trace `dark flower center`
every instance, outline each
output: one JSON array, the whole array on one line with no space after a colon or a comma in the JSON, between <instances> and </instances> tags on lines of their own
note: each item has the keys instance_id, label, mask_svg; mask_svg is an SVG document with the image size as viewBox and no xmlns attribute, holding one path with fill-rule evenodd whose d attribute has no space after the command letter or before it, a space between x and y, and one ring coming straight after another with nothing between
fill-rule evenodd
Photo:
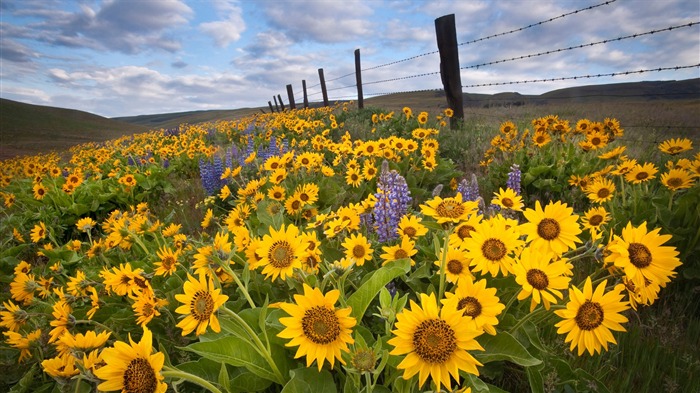
<instances>
[{"instance_id":1,"label":"dark flower center","mask_svg":"<svg viewBox=\"0 0 700 393\"><path fill-rule=\"evenodd\" d=\"M586 300L580 307L575 317L575 321L578 327L582 330L589 331L594 329L601 325L604 319L604 312L602 307L599 303Z\"/></svg>"},{"instance_id":2,"label":"dark flower center","mask_svg":"<svg viewBox=\"0 0 700 393\"><path fill-rule=\"evenodd\" d=\"M123 379L123 392L130 393L152 393L156 391L158 386L158 383L155 372L147 359L139 358L131 360L131 361L124 372Z\"/></svg>"},{"instance_id":3,"label":"dark flower center","mask_svg":"<svg viewBox=\"0 0 700 393\"><path fill-rule=\"evenodd\" d=\"M334 311L322 306L316 306L307 310L302 318L301 324L305 336L315 344L324 345L334 342L340 336L340 326L338 318Z\"/></svg>"},{"instance_id":4,"label":"dark flower center","mask_svg":"<svg viewBox=\"0 0 700 393\"><path fill-rule=\"evenodd\" d=\"M462 315L475 318L482 314L482 307L479 301L475 297L468 296L468 297L460 299L457 306L457 310L464 310Z\"/></svg>"},{"instance_id":5,"label":"dark flower center","mask_svg":"<svg viewBox=\"0 0 700 393\"><path fill-rule=\"evenodd\" d=\"M447 271L451 273L456 275L460 274L463 270L464 267L461 261L452 259L454 260L447 261Z\"/></svg>"},{"instance_id":6,"label":"dark flower center","mask_svg":"<svg viewBox=\"0 0 700 393\"><path fill-rule=\"evenodd\" d=\"M498 261L502 259L507 253L507 249L504 243L500 239L488 238L483 244L481 248L483 256L491 261Z\"/></svg>"},{"instance_id":7,"label":"dark flower center","mask_svg":"<svg viewBox=\"0 0 700 393\"><path fill-rule=\"evenodd\" d=\"M464 212L464 206L461 204L451 200L447 200L440 203L436 209L438 215L442 217L455 218L460 217Z\"/></svg>"},{"instance_id":8,"label":"dark flower center","mask_svg":"<svg viewBox=\"0 0 700 393\"><path fill-rule=\"evenodd\" d=\"M644 244L638 243L631 243L628 248L629 255L630 261L635 267L640 268L645 268L649 266L652 262L652 255L650 251Z\"/></svg>"},{"instance_id":9,"label":"dark flower center","mask_svg":"<svg viewBox=\"0 0 700 393\"><path fill-rule=\"evenodd\" d=\"M278 241L273 244L269 252L268 257L272 266L279 269L288 267L292 264L293 260L293 250L289 244L285 241Z\"/></svg>"},{"instance_id":10,"label":"dark flower center","mask_svg":"<svg viewBox=\"0 0 700 393\"><path fill-rule=\"evenodd\" d=\"M192 314L194 318L201 322L207 321L210 317L213 311L214 303L213 299L210 293L207 291L200 290L195 293L190 303L190 309Z\"/></svg>"},{"instance_id":11,"label":"dark flower center","mask_svg":"<svg viewBox=\"0 0 700 393\"><path fill-rule=\"evenodd\" d=\"M555 220L550 218L545 218L540 221L537 228L537 232L540 237L546 240L550 241L557 238L560 233L560 227L559 223Z\"/></svg>"},{"instance_id":12,"label":"dark flower center","mask_svg":"<svg viewBox=\"0 0 700 393\"><path fill-rule=\"evenodd\" d=\"M438 364L442 364L448 361L457 347L456 339L454 330L442 319L428 319L417 326L413 334L413 344L416 354L424 361L428 363Z\"/></svg>"},{"instance_id":13,"label":"dark flower center","mask_svg":"<svg viewBox=\"0 0 700 393\"><path fill-rule=\"evenodd\" d=\"M529 269L526 275L527 282L535 288L535 289L540 290L547 288L549 283L547 275L542 270L536 269Z\"/></svg>"}]
</instances>

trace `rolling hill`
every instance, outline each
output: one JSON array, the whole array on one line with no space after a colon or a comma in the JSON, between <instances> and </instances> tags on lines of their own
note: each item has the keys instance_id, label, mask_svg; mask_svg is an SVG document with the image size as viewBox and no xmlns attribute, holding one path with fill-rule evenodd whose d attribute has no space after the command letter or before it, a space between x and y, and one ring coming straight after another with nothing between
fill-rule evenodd
<instances>
[{"instance_id":1,"label":"rolling hill","mask_svg":"<svg viewBox=\"0 0 700 393\"><path fill-rule=\"evenodd\" d=\"M270 109L266 107L196 111L107 118L81 111L21 103L0 98L0 161L19 155L27 155L54 150L61 151L74 145L90 141L103 141L154 129L171 128L184 123L192 124L210 121L232 120ZM656 105L674 105L682 108L690 123L700 124L700 117L697 110L700 105L700 78L677 81L656 81L582 86L555 90L539 95L524 95L513 91L495 94L476 94L467 92L463 93L465 109L504 108L520 107L535 108L540 106L565 104L574 105L588 104L602 106L614 104L640 104L650 108ZM404 106L436 112L447 106L442 91L424 91L420 92L391 94L364 99L365 106L400 111Z\"/></svg>"}]
</instances>

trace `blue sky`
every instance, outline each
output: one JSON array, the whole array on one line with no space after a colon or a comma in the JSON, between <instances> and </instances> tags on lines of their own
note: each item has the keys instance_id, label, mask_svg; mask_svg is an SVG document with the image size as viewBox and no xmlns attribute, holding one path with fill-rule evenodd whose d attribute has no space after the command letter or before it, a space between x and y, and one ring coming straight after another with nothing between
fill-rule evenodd
<instances>
[{"instance_id":1,"label":"blue sky","mask_svg":"<svg viewBox=\"0 0 700 393\"><path fill-rule=\"evenodd\" d=\"M28 103L77 109L109 117L197 110L267 106L273 95L280 94L287 103L286 84L292 84L297 102L301 102L301 80L306 80L311 100L321 100L317 69L323 67L329 90L355 84L354 76L333 80L354 71L354 49L360 49L364 69L437 50L434 22L440 16L455 13L458 43L523 27L597 4L606 0L469 0L447 1L376 0L363 1L335 0L0 0L0 97ZM460 47L460 65L464 67L700 21L700 3L696 0L619 0L515 33ZM462 85L483 84L692 65L700 63L700 24L645 36L543 56L462 70ZM534 94L576 85L649 80L678 80L700 77L699 67L685 69L606 78L470 88L464 91L476 93L516 92ZM430 54L389 66L363 71L362 78L364 83L439 71L439 54ZM365 95L442 87L439 74L365 85ZM353 87L329 91L330 99L351 98L357 93Z\"/></svg>"}]
</instances>

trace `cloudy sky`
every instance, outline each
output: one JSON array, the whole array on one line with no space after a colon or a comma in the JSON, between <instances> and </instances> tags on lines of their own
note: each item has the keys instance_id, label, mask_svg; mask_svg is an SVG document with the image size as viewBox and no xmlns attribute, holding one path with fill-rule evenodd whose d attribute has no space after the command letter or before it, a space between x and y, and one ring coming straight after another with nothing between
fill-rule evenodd
<instances>
[{"instance_id":1,"label":"cloudy sky","mask_svg":"<svg viewBox=\"0 0 700 393\"><path fill-rule=\"evenodd\" d=\"M266 106L273 95L280 94L287 103L286 84L292 84L297 102L302 101L302 80L306 80L310 100L321 100L317 68L323 68L331 99L354 98L354 73L354 49L361 49L365 96L382 93L441 88L436 40L434 22L440 16L455 13L459 47L463 86L692 65L700 64L700 24L580 49L474 67L481 64L672 27L700 21L700 3L696 0L619 0L514 33L472 43L476 39L510 31L605 2L601 0L459 0L453 1L365 0L0 0L0 97L23 102L82 110L109 117L197 110ZM466 88L469 93L495 93L509 90L534 95L567 86L647 80L676 80L700 77L699 67L606 78Z\"/></svg>"}]
</instances>

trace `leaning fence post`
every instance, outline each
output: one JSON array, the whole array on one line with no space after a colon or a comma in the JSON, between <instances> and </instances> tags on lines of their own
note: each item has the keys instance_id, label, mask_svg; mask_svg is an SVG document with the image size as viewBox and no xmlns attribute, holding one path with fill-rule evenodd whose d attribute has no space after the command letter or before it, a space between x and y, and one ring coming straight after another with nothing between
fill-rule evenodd
<instances>
[{"instance_id":1,"label":"leaning fence post","mask_svg":"<svg viewBox=\"0 0 700 393\"><path fill-rule=\"evenodd\" d=\"M285 110L285 107L281 97L282 96L278 94L277 97L279 101L280 107L281 105L282 112L286 111Z\"/></svg>"},{"instance_id":2,"label":"leaning fence post","mask_svg":"<svg viewBox=\"0 0 700 393\"><path fill-rule=\"evenodd\" d=\"M306 80L302 80L303 96L303 102L304 108L308 108L309 106L308 97L307 93Z\"/></svg>"},{"instance_id":3,"label":"leaning fence post","mask_svg":"<svg viewBox=\"0 0 700 393\"><path fill-rule=\"evenodd\" d=\"M296 109L296 107L294 97L293 89L291 84L286 85L286 86L289 102L290 110L292 110Z\"/></svg>"},{"instance_id":4,"label":"leaning fence post","mask_svg":"<svg viewBox=\"0 0 700 393\"><path fill-rule=\"evenodd\" d=\"M274 102L275 104L276 112L280 112L279 106L278 104L277 97L273 95Z\"/></svg>"},{"instance_id":5,"label":"leaning fence post","mask_svg":"<svg viewBox=\"0 0 700 393\"><path fill-rule=\"evenodd\" d=\"M455 23L455 14L449 14L436 19L435 22L437 41L440 57L440 71L448 105L454 112L453 116L450 120L450 128L455 130L464 119L463 100L461 80Z\"/></svg>"},{"instance_id":6,"label":"leaning fence post","mask_svg":"<svg viewBox=\"0 0 700 393\"><path fill-rule=\"evenodd\" d=\"M271 101L268 101L268 103L271 113L274 113L275 112L272 105Z\"/></svg>"},{"instance_id":7,"label":"leaning fence post","mask_svg":"<svg viewBox=\"0 0 700 393\"><path fill-rule=\"evenodd\" d=\"M324 106L327 107L329 106L328 97L325 81L323 69L319 67L318 71L320 82L322 93Z\"/></svg>"},{"instance_id":8,"label":"leaning fence post","mask_svg":"<svg viewBox=\"0 0 700 393\"><path fill-rule=\"evenodd\" d=\"M363 109L363 98L362 85L361 72L360 53L360 49L356 49L354 53L355 57L355 65L356 81L358 96L358 109Z\"/></svg>"}]
</instances>

